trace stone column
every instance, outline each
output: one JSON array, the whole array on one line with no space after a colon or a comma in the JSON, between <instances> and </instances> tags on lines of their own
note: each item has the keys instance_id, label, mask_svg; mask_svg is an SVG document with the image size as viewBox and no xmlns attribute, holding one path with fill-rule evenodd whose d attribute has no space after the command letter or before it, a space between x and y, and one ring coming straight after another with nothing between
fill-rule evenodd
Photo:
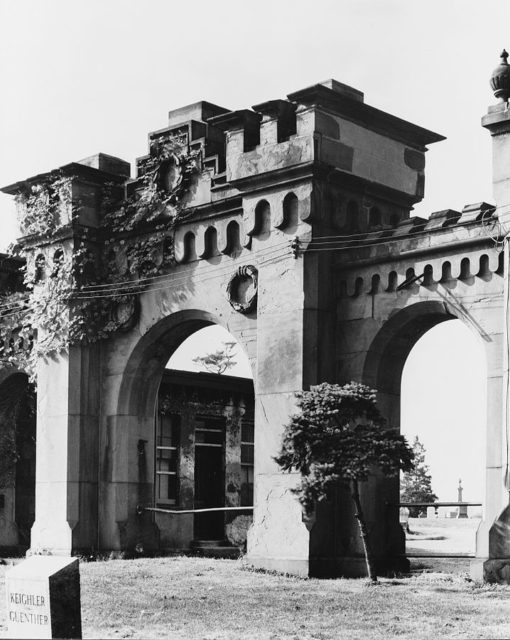
<instances>
[{"instance_id":1,"label":"stone column","mask_svg":"<svg viewBox=\"0 0 510 640\"><path fill-rule=\"evenodd\" d=\"M47 550L54 554L68 555L73 552L96 549L97 543L97 479L98 425L98 358L97 347L74 347L56 357L40 360L37 369L37 437L36 460L36 518L32 529L31 550Z\"/></svg>"},{"instance_id":2,"label":"stone column","mask_svg":"<svg viewBox=\"0 0 510 640\"><path fill-rule=\"evenodd\" d=\"M509 317L509 251L507 234L505 245L505 258L504 331L499 361L503 355L503 388L492 388L490 359L488 363L489 386L488 390L487 477L487 491L484 520L477 534L477 557L489 557L483 566L483 577L489 581L510 582L510 510L508 492L510 488L510 470L507 465L510 443L510 388L509 365L510 334ZM503 50L501 63L494 71L491 78L491 85L499 102L489 107L488 112L482 119L482 125L490 131L493 143L493 192L496 204L501 210L498 217L503 218L505 207L510 200L510 112L508 108L508 102L510 95L510 67L507 62L508 54ZM496 411L503 405L502 428L491 435L490 431L494 429L491 419L491 405ZM491 395L502 394L502 402L491 404ZM494 421L497 426L501 418L501 411ZM486 527L490 526L487 536ZM502 227L507 230L507 224Z\"/></svg>"}]
</instances>

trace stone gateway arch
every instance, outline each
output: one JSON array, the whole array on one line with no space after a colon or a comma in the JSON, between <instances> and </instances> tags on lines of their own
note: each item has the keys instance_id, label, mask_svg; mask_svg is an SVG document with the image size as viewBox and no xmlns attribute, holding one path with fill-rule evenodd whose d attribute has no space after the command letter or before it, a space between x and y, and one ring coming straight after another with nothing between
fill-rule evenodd
<instances>
[{"instance_id":1,"label":"stone gateway arch","mask_svg":"<svg viewBox=\"0 0 510 640\"><path fill-rule=\"evenodd\" d=\"M410 216L413 206L424 197L425 149L443 137L366 104L362 93L333 79L245 110L231 111L204 101L171 111L167 127L150 134L148 154L137 160L137 176L130 179L128 163L103 153L3 188L17 198L29 288L3 287L20 302L4 302L3 322L16 318L5 330L2 380L32 367L37 383L35 516L30 547L58 554L160 549L158 524L153 514L138 507L154 503L155 434L154 419L159 385L168 359L185 338L206 325L221 324L236 338L250 360L254 381L254 511L247 542L247 558L254 566L307 576L364 575L365 567L349 500L339 491L334 500L318 505L314 518L305 520L293 490L297 477L280 471L273 458L279 450L283 427L295 406L295 392L321 382L360 381L377 388L379 405L392 426L399 428L401 374L404 363L415 342L435 324L459 317L484 342L487 366L486 494L473 571L492 580L507 580L510 573L510 532L506 486L508 361L506 256L501 211L510 201L508 94L483 120L494 139L494 204L479 203L433 213L428 220ZM406 568L405 547L397 511L398 481L373 476L362 493L380 571ZM36 303L38 312L51 319L25 328L17 315ZM239 496L233 489L226 506L239 506ZM504 78L506 60L498 72Z\"/></svg>"}]
</instances>

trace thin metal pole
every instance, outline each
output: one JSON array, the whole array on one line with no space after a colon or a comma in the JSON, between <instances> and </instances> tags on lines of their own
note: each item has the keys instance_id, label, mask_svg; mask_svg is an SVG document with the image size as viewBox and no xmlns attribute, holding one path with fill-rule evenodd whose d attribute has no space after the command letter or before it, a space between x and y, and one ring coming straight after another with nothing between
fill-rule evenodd
<instances>
[{"instance_id":1,"label":"thin metal pole","mask_svg":"<svg viewBox=\"0 0 510 640\"><path fill-rule=\"evenodd\" d=\"M466 502L437 502L433 503L427 502L402 502L398 503L387 503L387 506L400 507L443 507L466 506L482 506L482 503Z\"/></svg>"},{"instance_id":2,"label":"thin metal pole","mask_svg":"<svg viewBox=\"0 0 510 640\"><path fill-rule=\"evenodd\" d=\"M201 513L209 512L232 511L237 511L252 510L255 508L253 506L231 507L226 507L210 508L200 509L178 510L169 510L160 508L137 506L137 512L149 511L153 512L173 514L178 515L182 514Z\"/></svg>"}]
</instances>

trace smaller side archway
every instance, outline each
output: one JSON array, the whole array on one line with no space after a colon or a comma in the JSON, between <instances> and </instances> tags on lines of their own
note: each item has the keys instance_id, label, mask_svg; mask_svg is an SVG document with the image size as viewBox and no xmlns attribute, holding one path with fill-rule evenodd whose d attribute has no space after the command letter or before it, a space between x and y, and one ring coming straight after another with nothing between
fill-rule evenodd
<instances>
[{"instance_id":1,"label":"smaller side archway","mask_svg":"<svg viewBox=\"0 0 510 640\"><path fill-rule=\"evenodd\" d=\"M378 404L390 427L400 430L401 412L401 390L404 367L410 353L415 345L428 331L442 323L453 320L465 320L450 305L437 301L421 301L396 312L387 319L372 341L366 355L363 371L363 382L378 391ZM397 505L399 501L399 478L392 479L373 477L367 484L365 494L368 516L377 531L378 548L376 552L384 563L392 556L403 557L405 553L405 539L399 523L398 508L390 505ZM384 496L384 504L377 497ZM422 393L428 393L425 388Z\"/></svg>"},{"instance_id":2,"label":"smaller side archway","mask_svg":"<svg viewBox=\"0 0 510 640\"><path fill-rule=\"evenodd\" d=\"M366 356L363 372L363 382L378 390L378 401L381 409L391 425L396 427L400 427L400 394L402 374L405 362L411 350L421 337L433 327L443 322L457 318L453 309L449 308L442 302L429 301L417 303L399 311L386 321L372 342Z\"/></svg>"}]
</instances>

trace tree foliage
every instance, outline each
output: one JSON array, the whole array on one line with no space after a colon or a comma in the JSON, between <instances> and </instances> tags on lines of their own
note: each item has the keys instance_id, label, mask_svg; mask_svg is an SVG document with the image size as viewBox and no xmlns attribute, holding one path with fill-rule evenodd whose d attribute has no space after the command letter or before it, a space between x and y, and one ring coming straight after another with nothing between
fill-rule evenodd
<instances>
[{"instance_id":1,"label":"tree foliage","mask_svg":"<svg viewBox=\"0 0 510 640\"><path fill-rule=\"evenodd\" d=\"M331 489L340 484L348 487L356 509L356 516L364 546L368 573L373 581L377 579L359 493L359 483L367 480L377 467L385 476L397 476L400 470L409 471L413 464L413 454L404 437L394 430L383 427L385 422L376 404L376 392L361 383L352 382L342 386L323 383L297 394L299 412L295 414L285 428L281 452L275 459L284 470L298 470L301 475L300 484L294 490L307 513L313 511L316 502L326 499Z\"/></svg>"},{"instance_id":2,"label":"tree foliage","mask_svg":"<svg viewBox=\"0 0 510 640\"><path fill-rule=\"evenodd\" d=\"M19 448L25 438L33 439L29 423L35 426L36 404L34 385L20 383L20 374L14 374L2 383L2 396L0 404L0 486L4 488L15 486L16 464L20 458L21 452Z\"/></svg>"},{"instance_id":3,"label":"tree foliage","mask_svg":"<svg viewBox=\"0 0 510 640\"><path fill-rule=\"evenodd\" d=\"M428 466L425 462L425 457L426 449L417 436L416 436L412 445L415 463L413 469L404 473L401 482L401 502L434 502L438 500L437 495L433 492L431 482L431 477ZM418 507L410 507L410 517L418 517L426 509Z\"/></svg>"},{"instance_id":4,"label":"tree foliage","mask_svg":"<svg viewBox=\"0 0 510 640\"><path fill-rule=\"evenodd\" d=\"M221 375L236 364L234 351L237 343L235 342L223 342L223 347L206 355L193 358L193 362L203 367L209 372Z\"/></svg>"}]
</instances>

